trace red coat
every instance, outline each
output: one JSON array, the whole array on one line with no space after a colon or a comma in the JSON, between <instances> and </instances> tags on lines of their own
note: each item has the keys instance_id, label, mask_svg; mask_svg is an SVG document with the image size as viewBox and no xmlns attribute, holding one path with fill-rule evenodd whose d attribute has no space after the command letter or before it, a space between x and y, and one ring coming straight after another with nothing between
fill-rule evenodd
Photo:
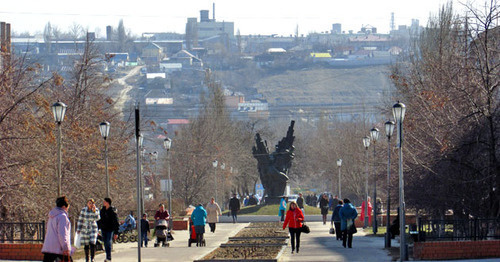
<instances>
[{"instance_id":1,"label":"red coat","mask_svg":"<svg viewBox=\"0 0 500 262\"><path fill-rule=\"evenodd\" d=\"M289 228L301 228L302 226L302 221L304 221L304 216L302 212L299 208L292 209L294 210L289 209L286 214L284 223L283 224L283 228L284 230L288 224Z\"/></svg>"},{"instance_id":2,"label":"red coat","mask_svg":"<svg viewBox=\"0 0 500 262\"><path fill-rule=\"evenodd\" d=\"M369 222L371 225L372 211L372 206L371 202L368 202L368 214ZM364 221L365 207L365 201L363 201L362 204L361 209L360 220L363 221Z\"/></svg>"}]
</instances>

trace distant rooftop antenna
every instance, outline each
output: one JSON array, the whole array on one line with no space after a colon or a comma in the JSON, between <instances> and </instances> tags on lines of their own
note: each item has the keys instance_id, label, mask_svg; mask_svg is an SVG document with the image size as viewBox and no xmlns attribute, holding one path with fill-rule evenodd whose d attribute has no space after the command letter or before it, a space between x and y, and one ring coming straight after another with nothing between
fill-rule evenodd
<instances>
[{"instance_id":1,"label":"distant rooftop antenna","mask_svg":"<svg viewBox=\"0 0 500 262\"><path fill-rule=\"evenodd\" d=\"M395 12L391 12L391 16L390 27L391 31L394 31L395 29L394 13Z\"/></svg>"},{"instance_id":2,"label":"distant rooftop antenna","mask_svg":"<svg viewBox=\"0 0 500 262\"><path fill-rule=\"evenodd\" d=\"M213 20L215 23L215 3L213 3Z\"/></svg>"}]
</instances>

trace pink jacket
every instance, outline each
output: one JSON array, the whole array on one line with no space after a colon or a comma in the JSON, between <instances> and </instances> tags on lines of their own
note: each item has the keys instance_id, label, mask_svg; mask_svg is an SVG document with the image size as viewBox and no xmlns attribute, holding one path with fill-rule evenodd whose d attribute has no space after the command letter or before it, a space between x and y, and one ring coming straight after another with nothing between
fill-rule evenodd
<instances>
[{"instance_id":1,"label":"pink jacket","mask_svg":"<svg viewBox=\"0 0 500 262\"><path fill-rule=\"evenodd\" d=\"M62 208L56 207L49 212L49 219L47 223L47 229L44 243L42 249L42 253L63 254L64 251L71 251L71 244L70 239L71 225L68 217L68 213L64 210Z\"/></svg>"}]
</instances>

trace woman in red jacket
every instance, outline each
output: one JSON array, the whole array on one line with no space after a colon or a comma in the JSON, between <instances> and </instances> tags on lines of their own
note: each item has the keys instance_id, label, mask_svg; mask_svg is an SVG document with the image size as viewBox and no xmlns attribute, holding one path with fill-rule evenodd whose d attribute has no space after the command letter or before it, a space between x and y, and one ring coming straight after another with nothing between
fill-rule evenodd
<instances>
[{"instance_id":1,"label":"woman in red jacket","mask_svg":"<svg viewBox=\"0 0 500 262\"><path fill-rule=\"evenodd\" d=\"M285 220L283 224L283 229L285 229L288 224L291 239L292 253L293 255L295 248L297 253L299 252L302 221L304 221L304 216L302 212L298 207L296 202L291 201L289 209L286 214Z\"/></svg>"}]
</instances>

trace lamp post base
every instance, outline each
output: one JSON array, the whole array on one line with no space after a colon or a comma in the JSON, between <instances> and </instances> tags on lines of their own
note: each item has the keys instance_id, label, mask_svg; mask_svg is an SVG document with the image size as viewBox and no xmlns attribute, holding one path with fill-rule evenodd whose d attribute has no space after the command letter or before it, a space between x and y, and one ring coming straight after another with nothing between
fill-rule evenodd
<instances>
[{"instance_id":1,"label":"lamp post base","mask_svg":"<svg viewBox=\"0 0 500 262\"><path fill-rule=\"evenodd\" d=\"M391 236L390 232L386 232L385 235L385 248L387 248L391 247Z\"/></svg>"}]
</instances>

